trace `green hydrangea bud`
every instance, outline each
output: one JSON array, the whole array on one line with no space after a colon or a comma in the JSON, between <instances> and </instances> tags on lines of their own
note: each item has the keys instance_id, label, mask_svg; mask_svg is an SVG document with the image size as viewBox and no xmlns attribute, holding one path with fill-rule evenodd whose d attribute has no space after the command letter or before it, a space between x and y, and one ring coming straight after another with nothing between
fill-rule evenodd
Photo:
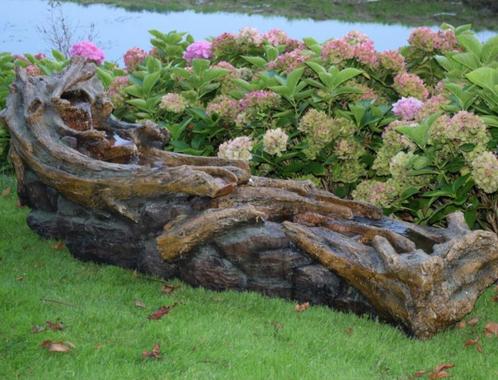
<instances>
[{"instance_id":1,"label":"green hydrangea bud","mask_svg":"<svg viewBox=\"0 0 498 380\"><path fill-rule=\"evenodd\" d=\"M384 182L373 180L366 180L361 182L352 193L352 195L355 200L364 201L379 207L386 208L390 207L398 195L398 190L392 180Z\"/></svg>"},{"instance_id":2,"label":"green hydrangea bud","mask_svg":"<svg viewBox=\"0 0 498 380\"><path fill-rule=\"evenodd\" d=\"M488 151L480 154L476 157L472 163L472 176L475 182L480 189L487 193L493 193L498 191L498 159L494 153Z\"/></svg>"}]
</instances>

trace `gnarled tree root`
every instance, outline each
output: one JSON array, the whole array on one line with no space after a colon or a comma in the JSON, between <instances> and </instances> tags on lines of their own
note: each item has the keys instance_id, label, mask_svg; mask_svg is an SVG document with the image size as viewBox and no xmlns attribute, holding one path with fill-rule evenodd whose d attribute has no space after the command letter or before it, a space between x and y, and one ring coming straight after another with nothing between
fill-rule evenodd
<instances>
[{"instance_id":1,"label":"gnarled tree root","mask_svg":"<svg viewBox=\"0 0 498 380\"><path fill-rule=\"evenodd\" d=\"M177 276L190 283L214 289L256 290L267 294L326 304L338 308L376 314L404 325L417 337L426 338L458 321L471 311L478 296L498 278L498 236L488 231L469 231L460 213L449 215L446 229L424 227L384 217L380 209L364 203L341 199L330 193L316 189L310 182L251 177L247 163L210 157L195 157L163 151L170 134L152 123L132 124L117 120L111 115L112 107L95 75L95 65L76 58L63 73L47 77L30 77L20 68L1 116L12 135L11 158L15 168L21 201L33 209L28 219L29 225L44 236L63 239L75 256L135 268L167 278Z\"/></svg>"}]
</instances>

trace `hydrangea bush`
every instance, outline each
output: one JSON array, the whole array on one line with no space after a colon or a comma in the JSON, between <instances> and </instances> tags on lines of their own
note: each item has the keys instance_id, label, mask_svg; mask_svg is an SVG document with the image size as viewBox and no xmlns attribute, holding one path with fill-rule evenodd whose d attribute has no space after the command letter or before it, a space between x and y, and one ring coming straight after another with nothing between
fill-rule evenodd
<instances>
[{"instance_id":1,"label":"hydrangea bush","mask_svg":"<svg viewBox=\"0 0 498 380\"><path fill-rule=\"evenodd\" d=\"M447 213L462 209L470 227L478 226L498 231L498 159L496 155L498 140L498 36L484 43L479 42L468 26L456 28L444 24L441 29L418 28L413 31L406 46L397 51L377 51L372 40L360 32L354 32L320 43L308 37L300 41L291 38L283 31L275 29L262 33L252 28L244 28L237 33L224 33L206 41L195 41L186 33L152 31L151 51L133 48L124 55L125 67L104 61L98 50L83 43L74 48L74 55L82 55L100 64L98 72L115 106L117 116L129 121L152 120L171 132L169 150L196 155L216 155L225 158L249 161L255 174L285 178L306 179L341 196L369 201L404 219L429 224L442 224ZM68 61L56 53L55 65L45 57L26 56L10 60L28 69L29 75L47 74L63 67Z\"/></svg>"}]
</instances>

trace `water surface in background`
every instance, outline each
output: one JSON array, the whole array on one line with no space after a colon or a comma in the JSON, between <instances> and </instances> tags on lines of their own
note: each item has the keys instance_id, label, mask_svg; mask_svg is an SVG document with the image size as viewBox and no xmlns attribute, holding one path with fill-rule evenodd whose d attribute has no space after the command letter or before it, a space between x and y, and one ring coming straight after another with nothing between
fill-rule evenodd
<instances>
[{"instance_id":1,"label":"water surface in background","mask_svg":"<svg viewBox=\"0 0 498 380\"><path fill-rule=\"evenodd\" d=\"M84 6L73 3L62 3L61 8L68 25L77 29L76 36L84 36L93 23L97 35L96 42L105 50L107 59L118 60L129 47L150 48L148 29L157 29L164 32L173 30L189 32L196 40L218 35L224 32L237 32L241 27L252 26L264 32L275 27L284 30L293 38L312 37L320 41L335 37L339 37L352 30L358 30L370 36L374 41L378 50L394 49L405 45L411 28L400 25L388 25L372 23L361 23L332 20L319 21L308 19L291 20L281 17L227 13L196 13L192 11L161 13L146 11L132 11L105 5L94 5ZM0 0L0 51L7 51L20 54L26 52L34 53L39 52L49 53L52 47L43 37L37 27L46 24L49 17L48 0ZM482 31L477 34L482 41L495 34L490 31Z\"/></svg>"}]
</instances>

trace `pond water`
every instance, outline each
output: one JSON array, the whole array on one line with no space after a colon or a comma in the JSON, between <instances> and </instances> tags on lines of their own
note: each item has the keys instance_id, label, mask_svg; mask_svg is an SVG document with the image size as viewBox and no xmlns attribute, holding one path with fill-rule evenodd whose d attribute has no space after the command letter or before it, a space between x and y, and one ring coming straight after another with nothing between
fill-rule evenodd
<instances>
[{"instance_id":1,"label":"pond water","mask_svg":"<svg viewBox=\"0 0 498 380\"><path fill-rule=\"evenodd\" d=\"M237 13L198 13L191 11L160 13L145 11L132 11L121 8L98 4L84 6L74 3L61 3L60 8L68 25L75 30L75 37L84 37L93 25L97 43L105 50L107 59L120 60L124 52L131 47L140 47L146 49L150 47L148 30L155 29L165 32L173 30L189 32L197 39L202 39L217 35L223 32L235 32L246 26L251 26L263 31L273 28L279 28L286 31L293 38L312 37L320 41L335 37L339 37L352 30L358 30L370 36L374 41L378 50L394 49L406 44L411 27L400 25L348 22L333 20L289 19L277 16L248 15ZM49 53L52 47L40 32L39 27L46 25L50 15L48 1L42 0L0 0L0 51L8 51L19 54L26 52L34 53L39 52ZM478 33L479 38L483 40L492 36L495 32L485 30Z\"/></svg>"}]
</instances>

